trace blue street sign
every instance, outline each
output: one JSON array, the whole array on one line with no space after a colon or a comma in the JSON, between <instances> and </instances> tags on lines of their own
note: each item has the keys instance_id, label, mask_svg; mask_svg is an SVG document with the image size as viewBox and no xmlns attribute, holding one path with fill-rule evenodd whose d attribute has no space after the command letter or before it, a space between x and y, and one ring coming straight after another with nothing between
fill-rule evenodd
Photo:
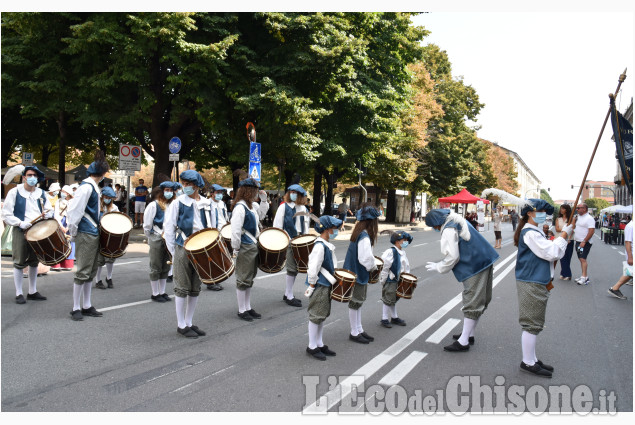
<instances>
[{"instance_id":1,"label":"blue street sign","mask_svg":"<svg viewBox=\"0 0 635 425\"><path fill-rule=\"evenodd\" d=\"M261 163L261 145L260 143L250 142L250 150L249 161L255 163Z\"/></svg>"},{"instance_id":2,"label":"blue street sign","mask_svg":"<svg viewBox=\"0 0 635 425\"><path fill-rule=\"evenodd\" d=\"M259 163L251 162L250 160L249 167L249 177L252 178L257 181L260 182L261 178L261 164Z\"/></svg>"},{"instance_id":3,"label":"blue street sign","mask_svg":"<svg viewBox=\"0 0 635 425\"><path fill-rule=\"evenodd\" d=\"M181 142L180 138L176 137L173 137L169 142L169 149L170 153L175 154L179 152L181 148Z\"/></svg>"}]
</instances>

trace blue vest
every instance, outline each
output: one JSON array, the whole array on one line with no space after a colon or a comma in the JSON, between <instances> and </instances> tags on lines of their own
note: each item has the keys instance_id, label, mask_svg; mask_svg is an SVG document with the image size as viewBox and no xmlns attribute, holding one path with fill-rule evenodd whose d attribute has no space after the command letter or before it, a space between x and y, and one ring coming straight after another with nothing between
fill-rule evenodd
<instances>
[{"instance_id":1,"label":"blue vest","mask_svg":"<svg viewBox=\"0 0 635 425\"><path fill-rule=\"evenodd\" d=\"M245 207L245 216L242 228L251 233L251 235L255 238L256 236L258 225L254 214L243 204L236 204ZM245 233L241 237L241 243L248 245L255 244Z\"/></svg>"},{"instance_id":2,"label":"blue vest","mask_svg":"<svg viewBox=\"0 0 635 425\"><path fill-rule=\"evenodd\" d=\"M207 220L205 212L205 207L202 208L198 210L200 211L200 216L203 228L207 228L208 226Z\"/></svg>"},{"instance_id":3,"label":"blue vest","mask_svg":"<svg viewBox=\"0 0 635 425\"><path fill-rule=\"evenodd\" d=\"M160 208L159 204L155 200L156 206L156 211L155 216L153 220L153 226L157 226L158 228L162 229L164 218L164 211Z\"/></svg>"},{"instance_id":4,"label":"blue vest","mask_svg":"<svg viewBox=\"0 0 635 425\"><path fill-rule=\"evenodd\" d=\"M521 232L518 247L517 260L515 274L517 280L519 281L535 283L547 285L551 280L550 262L536 256L526 244L523 239L525 234L529 231L533 231L540 232L536 229L532 228L524 228Z\"/></svg>"},{"instance_id":5,"label":"blue vest","mask_svg":"<svg viewBox=\"0 0 635 425\"><path fill-rule=\"evenodd\" d=\"M16 187L16 198L13 213L14 216L18 218L23 222L25 218L26 202L26 198L22 197ZM43 210L43 205L45 205L46 200L44 190L40 197L42 199L42 203L38 202L38 205L41 213Z\"/></svg>"},{"instance_id":6,"label":"blue vest","mask_svg":"<svg viewBox=\"0 0 635 425\"><path fill-rule=\"evenodd\" d=\"M177 221L177 227L182 231L177 233L177 237L175 242L180 246L184 246L184 241L183 234L187 238L192 234L193 230L193 220L194 214L195 202L193 202L191 206L188 207L178 200L179 204L179 209Z\"/></svg>"},{"instance_id":7,"label":"blue vest","mask_svg":"<svg viewBox=\"0 0 635 425\"><path fill-rule=\"evenodd\" d=\"M387 281L390 282L397 282L399 279L401 271L401 266L400 255L396 248L392 246L393 256L393 262L391 266L390 270L393 274L395 276L394 280L389 277L388 277Z\"/></svg>"},{"instance_id":8,"label":"blue vest","mask_svg":"<svg viewBox=\"0 0 635 425\"><path fill-rule=\"evenodd\" d=\"M298 234L297 230L295 226L295 220L293 217L296 212L296 207L291 208L288 204L284 204L286 205L283 224L283 228L288 234L292 238L296 237ZM301 227L301 231L303 235L305 232L305 226L304 217L300 217Z\"/></svg>"},{"instance_id":9,"label":"blue vest","mask_svg":"<svg viewBox=\"0 0 635 425\"><path fill-rule=\"evenodd\" d=\"M335 273L335 267L333 262L332 253L330 249L326 245L326 244L318 239L316 242L322 244L324 249L324 258L320 268L326 269L333 277ZM328 287L332 285L321 272L318 272L318 277L317 284ZM308 276L305 282L306 285L309 285Z\"/></svg>"},{"instance_id":10,"label":"blue vest","mask_svg":"<svg viewBox=\"0 0 635 425\"><path fill-rule=\"evenodd\" d=\"M84 181L80 183L80 186L87 184L91 187L92 191L85 208L85 212L93 219L96 224L98 224L100 219L99 212L99 196L93 185ZM78 228L78 232L81 232L93 235L99 235L99 229L91 224L86 217L82 217L79 223Z\"/></svg>"},{"instance_id":11,"label":"blue vest","mask_svg":"<svg viewBox=\"0 0 635 425\"><path fill-rule=\"evenodd\" d=\"M459 236L459 251L460 257L459 262L453 267L453 273L458 281L462 282L486 269L494 263L499 257L499 255L489 242L470 224L466 222L471 236L470 240L466 241ZM454 228L460 233L461 226L456 223L448 223L445 228Z\"/></svg>"},{"instance_id":12,"label":"blue vest","mask_svg":"<svg viewBox=\"0 0 635 425\"><path fill-rule=\"evenodd\" d=\"M356 242L350 242L348 250L345 259L344 264L344 268L353 272L357 274L357 283L364 285L368 283L369 279L369 273L364 266L359 263L358 258L358 244L365 238L369 238L367 231L362 231L358 237Z\"/></svg>"}]
</instances>

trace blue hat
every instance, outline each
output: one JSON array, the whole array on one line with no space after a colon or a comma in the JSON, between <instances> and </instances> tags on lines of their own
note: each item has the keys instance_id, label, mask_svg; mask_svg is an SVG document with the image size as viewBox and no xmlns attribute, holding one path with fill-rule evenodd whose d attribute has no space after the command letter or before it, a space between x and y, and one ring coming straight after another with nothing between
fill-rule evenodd
<instances>
[{"instance_id":1,"label":"blue hat","mask_svg":"<svg viewBox=\"0 0 635 425\"><path fill-rule=\"evenodd\" d=\"M211 187L213 191L225 191L225 188L217 184L212 184Z\"/></svg>"},{"instance_id":2,"label":"blue hat","mask_svg":"<svg viewBox=\"0 0 635 425\"><path fill-rule=\"evenodd\" d=\"M339 228L342 224L342 220L328 215L323 215L325 216L320 217L319 222L315 223L314 228L320 234L326 230L332 228Z\"/></svg>"},{"instance_id":3,"label":"blue hat","mask_svg":"<svg viewBox=\"0 0 635 425\"><path fill-rule=\"evenodd\" d=\"M541 199L532 198L528 200L531 205L526 205L522 208L521 212L521 216L525 216L529 211L536 211L543 210L549 215L553 214L554 210L554 207L546 201Z\"/></svg>"},{"instance_id":4,"label":"blue hat","mask_svg":"<svg viewBox=\"0 0 635 425\"><path fill-rule=\"evenodd\" d=\"M164 181L158 186L163 189L170 189L175 190L175 182L169 181Z\"/></svg>"},{"instance_id":5,"label":"blue hat","mask_svg":"<svg viewBox=\"0 0 635 425\"><path fill-rule=\"evenodd\" d=\"M367 220L371 220L376 218L380 216L382 214L373 206L367 206L365 207L357 210L356 217L358 221Z\"/></svg>"},{"instance_id":6,"label":"blue hat","mask_svg":"<svg viewBox=\"0 0 635 425\"><path fill-rule=\"evenodd\" d=\"M176 190L181 189L183 187L181 183L177 182L173 182L173 189Z\"/></svg>"},{"instance_id":7,"label":"blue hat","mask_svg":"<svg viewBox=\"0 0 635 425\"><path fill-rule=\"evenodd\" d=\"M243 186L254 187L259 188L260 186L258 182L252 178L248 178L243 180L238 183L238 188L242 187Z\"/></svg>"},{"instance_id":8,"label":"blue hat","mask_svg":"<svg viewBox=\"0 0 635 425\"><path fill-rule=\"evenodd\" d=\"M113 198L117 196L116 195L114 191L111 187L107 186L102 189L101 194L102 196L113 197Z\"/></svg>"},{"instance_id":9,"label":"blue hat","mask_svg":"<svg viewBox=\"0 0 635 425\"><path fill-rule=\"evenodd\" d=\"M390 242L394 245L397 241L405 239L410 243L412 242L413 238L410 234L404 231L397 231L391 235Z\"/></svg>"},{"instance_id":10,"label":"blue hat","mask_svg":"<svg viewBox=\"0 0 635 425\"><path fill-rule=\"evenodd\" d=\"M298 184L294 184L290 186L289 186L287 190L290 191L294 191L298 192L301 196L306 196L306 191Z\"/></svg>"},{"instance_id":11,"label":"blue hat","mask_svg":"<svg viewBox=\"0 0 635 425\"><path fill-rule=\"evenodd\" d=\"M25 176L27 171L32 170L30 171L35 171L37 174L39 183L45 179L45 174L41 171L35 166L26 166L23 171L21 176Z\"/></svg>"},{"instance_id":12,"label":"blue hat","mask_svg":"<svg viewBox=\"0 0 635 425\"><path fill-rule=\"evenodd\" d=\"M203 179L197 171L189 169L191 170L186 170L181 173L180 176L181 179L186 181L193 182L200 188L204 187L205 183Z\"/></svg>"},{"instance_id":13,"label":"blue hat","mask_svg":"<svg viewBox=\"0 0 635 425\"><path fill-rule=\"evenodd\" d=\"M427 213L425 220L425 224L430 227L443 226L447 217L451 213L450 209L434 209Z\"/></svg>"},{"instance_id":14,"label":"blue hat","mask_svg":"<svg viewBox=\"0 0 635 425\"><path fill-rule=\"evenodd\" d=\"M88 166L87 171L88 175L102 175L109 171L109 166L107 162L103 161L97 162L99 161L94 161Z\"/></svg>"}]
</instances>

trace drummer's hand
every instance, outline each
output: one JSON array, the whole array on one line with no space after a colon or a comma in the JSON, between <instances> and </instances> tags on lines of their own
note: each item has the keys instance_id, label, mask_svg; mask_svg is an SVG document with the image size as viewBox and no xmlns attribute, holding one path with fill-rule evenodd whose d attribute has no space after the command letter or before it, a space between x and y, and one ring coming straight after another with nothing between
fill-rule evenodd
<instances>
[{"instance_id":1,"label":"drummer's hand","mask_svg":"<svg viewBox=\"0 0 635 425\"><path fill-rule=\"evenodd\" d=\"M305 297L309 298L312 294L314 292L315 288L314 286L309 286L306 290L304 294Z\"/></svg>"},{"instance_id":2,"label":"drummer's hand","mask_svg":"<svg viewBox=\"0 0 635 425\"><path fill-rule=\"evenodd\" d=\"M45 218L49 219L53 217L54 215L54 211L48 211L44 214L45 216Z\"/></svg>"},{"instance_id":3,"label":"drummer's hand","mask_svg":"<svg viewBox=\"0 0 635 425\"><path fill-rule=\"evenodd\" d=\"M26 230L32 226L32 224L30 222L26 221L21 221L19 225L20 228L24 230Z\"/></svg>"},{"instance_id":4,"label":"drummer's hand","mask_svg":"<svg viewBox=\"0 0 635 425\"><path fill-rule=\"evenodd\" d=\"M239 253L239 250L234 250L232 254L232 260L235 262Z\"/></svg>"},{"instance_id":5,"label":"drummer's hand","mask_svg":"<svg viewBox=\"0 0 635 425\"><path fill-rule=\"evenodd\" d=\"M437 263L431 262L427 262L425 268L426 266L427 271L438 271L437 267Z\"/></svg>"},{"instance_id":6,"label":"drummer's hand","mask_svg":"<svg viewBox=\"0 0 635 425\"><path fill-rule=\"evenodd\" d=\"M569 236L567 237L571 237L571 236L573 232L573 225L570 224L564 227L563 226L562 232L564 232Z\"/></svg>"},{"instance_id":7,"label":"drummer's hand","mask_svg":"<svg viewBox=\"0 0 635 425\"><path fill-rule=\"evenodd\" d=\"M267 195L265 191L264 190L260 190L259 193L259 197L262 202L266 201L267 199Z\"/></svg>"}]
</instances>

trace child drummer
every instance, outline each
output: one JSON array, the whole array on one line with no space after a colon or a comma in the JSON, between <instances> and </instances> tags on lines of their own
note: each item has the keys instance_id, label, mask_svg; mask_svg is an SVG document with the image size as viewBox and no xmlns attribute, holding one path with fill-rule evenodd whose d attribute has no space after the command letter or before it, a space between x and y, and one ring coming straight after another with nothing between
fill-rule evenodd
<instances>
[{"instance_id":1,"label":"child drummer","mask_svg":"<svg viewBox=\"0 0 635 425\"><path fill-rule=\"evenodd\" d=\"M330 314L331 306L331 285L336 282L334 276L337 263L335 252L335 246L328 241L337 237L338 229L342 224L342 220L329 216L322 216L314 226L315 230L320 233L320 237L316 239L314 247L309 257L306 285L309 285L304 295L309 299L308 311L309 315L308 331L309 335L309 344L306 350L308 354L319 360L326 360L326 356L336 356L335 352L331 351L323 342L323 334L324 322Z\"/></svg>"},{"instance_id":2,"label":"child drummer","mask_svg":"<svg viewBox=\"0 0 635 425\"><path fill-rule=\"evenodd\" d=\"M381 325L387 328L391 328L393 324L401 326L406 326L406 322L398 317L396 303L399 299L396 294L399 279L402 272L409 273L410 267L408 259L404 250L412 241L413 237L405 231L398 231L391 234L390 241L394 246L385 250L381 257L384 263L379 279L379 283L382 284L382 297L383 307Z\"/></svg>"},{"instance_id":3,"label":"child drummer","mask_svg":"<svg viewBox=\"0 0 635 425\"><path fill-rule=\"evenodd\" d=\"M95 287L101 289L113 288L112 275L115 258L105 257L100 253L98 255L98 268L96 274L96 283ZM116 196L115 192L112 188L107 186L102 189L101 196L99 220L100 218L100 221L104 214L112 212L118 212L119 210L117 206L113 202ZM107 269L107 278L106 276L107 288L101 280L101 275L104 264Z\"/></svg>"},{"instance_id":4,"label":"child drummer","mask_svg":"<svg viewBox=\"0 0 635 425\"><path fill-rule=\"evenodd\" d=\"M187 338L197 338L206 334L203 330L192 324L193 317L202 283L196 271L190 262L184 249L184 242L189 236L203 228L199 212L195 200L199 189L204 187L205 183L199 173L193 170L186 170L181 173L180 177L183 187L183 195L181 195L167 207L164 218L163 228L167 247L173 258L175 303L178 327L177 332Z\"/></svg>"}]
</instances>

